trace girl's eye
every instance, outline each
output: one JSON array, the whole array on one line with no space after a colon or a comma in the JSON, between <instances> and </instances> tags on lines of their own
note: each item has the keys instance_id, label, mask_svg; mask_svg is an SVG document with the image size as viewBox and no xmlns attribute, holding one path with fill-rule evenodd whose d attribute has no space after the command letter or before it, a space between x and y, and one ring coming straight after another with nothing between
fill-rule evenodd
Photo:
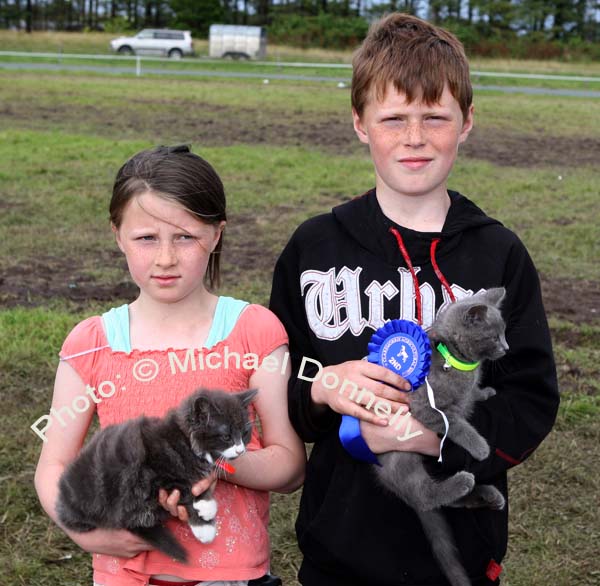
<instances>
[{"instance_id":1,"label":"girl's eye","mask_svg":"<svg viewBox=\"0 0 600 586\"><path fill-rule=\"evenodd\" d=\"M177 235L177 239L182 240L192 240L195 238L191 235L187 234Z\"/></svg>"},{"instance_id":2,"label":"girl's eye","mask_svg":"<svg viewBox=\"0 0 600 586\"><path fill-rule=\"evenodd\" d=\"M155 239L155 237L150 235L144 235L146 236L142 236L138 238L136 239L138 240L147 241L151 241Z\"/></svg>"}]
</instances>

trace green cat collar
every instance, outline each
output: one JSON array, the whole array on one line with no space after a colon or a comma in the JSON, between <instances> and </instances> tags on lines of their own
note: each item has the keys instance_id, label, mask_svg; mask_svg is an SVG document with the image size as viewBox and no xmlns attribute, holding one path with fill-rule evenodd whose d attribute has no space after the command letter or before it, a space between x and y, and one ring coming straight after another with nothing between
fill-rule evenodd
<instances>
[{"instance_id":1,"label":"green cat collar","mask_svg":"<svg viewBox=\"0 0 600 586\"><path fill-rule=\"evenodd\" d=\"M448 365L448 369L451 367L461 371L470 371L474 370L479 366L479 362L464 362L452 356L450 352L446 346L442 343L438 343L436 347L445 360L446 364L445 366Z\"/></svg>"}]
</instances>

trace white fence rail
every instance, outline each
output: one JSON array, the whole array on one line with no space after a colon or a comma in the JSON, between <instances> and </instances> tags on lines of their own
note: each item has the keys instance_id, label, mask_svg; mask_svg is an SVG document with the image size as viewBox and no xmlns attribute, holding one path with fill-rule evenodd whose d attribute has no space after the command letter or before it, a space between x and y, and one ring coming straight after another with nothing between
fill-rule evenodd
<instances>
[{"instance_id":1,"label":"white fence rail","mask_svg":"<svg viewBox=\"0 0 600 586\"><path fill-rule=\"evenodd\" d=\"M155 62L174 62L168 58L133 56L54 53L6 51L0 51L0 56L15 57L29 57L55 59L60 63L63 59L102 60L134 61L136 75L140 76L142 72L142 61ZM540 80L568 81L594 83L600 83L600 77L521 73L482 71L471 71L471 77L482 77L505 78ZM280 68L344 69L351 69L352 65L343 63L314 63L267 61L245 61L244 66L268 66ZM183 61L188 64L217 63L223 63L224 60L204 58Z\"/></svg>"}]
</instances>

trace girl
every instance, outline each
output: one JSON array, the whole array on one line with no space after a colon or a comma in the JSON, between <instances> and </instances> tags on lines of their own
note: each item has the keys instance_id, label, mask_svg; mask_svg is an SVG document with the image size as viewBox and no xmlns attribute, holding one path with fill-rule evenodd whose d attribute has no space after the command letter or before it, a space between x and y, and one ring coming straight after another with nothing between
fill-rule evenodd
<instances>
[{"instance_id":1,"label":"girl","mask_svg":"<svg viewBox=\"0 0 600 586\"><path fill-rule=\"evenodd\" d=\"M265 308L211 293L219 281L219 260L226 220L224 187L211 165L185 147L160 147L138 153L118 171L110 207L110 220L117 244L126 257L131 276L141 291L136 301L83 321L70 332L62 347L55 383L51 411L60 421L48 430L34 480L42 506L54 521L58 481L64 469L81 448L96 409L101 427L142 415L161 416L197 388L217 388L235 392L249 388L260 389L250 412L261 420L261 436L255 428L247 452L235 461L236 472L217 484L215 497L219 505L216 539L204 546L190 533L184 508L176 506L180 495L161 493L160 501L174 516L168 524L189 552L190 564L176 563L127 531L98 529L87 533L65 532L82 548L93 553L94 583L98 586L144 586L148 584L197 584L242 585L265 574L269 566L268 515L268 491L290 492L302 485L305 461L304 446L292 429L287 416L287 336L279 320ZM194 494L201 494L215 479L206 479L194 485ZM87 395L89 408L72 410ZM257 356L257 362L244 361L244 356ZM260 366L268 356L270 367Z\"/></svg>"}]
</instances>

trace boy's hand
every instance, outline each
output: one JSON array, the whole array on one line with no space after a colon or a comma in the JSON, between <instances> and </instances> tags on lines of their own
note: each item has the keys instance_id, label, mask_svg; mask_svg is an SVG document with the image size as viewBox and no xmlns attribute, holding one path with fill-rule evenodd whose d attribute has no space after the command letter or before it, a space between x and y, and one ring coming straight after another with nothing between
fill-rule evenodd
<instances>
[{"instance_id":1,"label":"boy's hand","mask_svg":"<svg viewBox=\"0 0 600 586\"><path fill-rule=\"evenodd\" d=\"M131 558L142 552L155 549L152 545L127 530L96 529L95 530L83 533L67 531L67 533L75 543L87 552L107 555L125 558Z\"/></svg>"},{"instance_id":2,"label":"boy's hand","mask_svg":"<svg viewBox=\"0 0 600 586\"><path fill-rule=\"evenodd\" d=\"M189 522L189 517L184 506L178 504L180 496L181 496L179 490L173 490L169 495L165 489L159 489L159 503L174 516L185 522ZM192 493L194 496L198 496L209 489L214 490L217 480L215 471L207 477L199 481L192 486Z\"/></svg>"},{"instance_id":3,"label":"boy's hand","mask_svg":"<svg viewBox=\"0 0 600 586\"><path fill-rule=\"evenodd\" d=\"M439 456L440 450L440 439L437 434L426 427L413 417L401 416L391 425L384 427L361 421L360 426L361 434L371 451L376 454L394 451L416 452L424 455Z\"/></svg>"},{"instance_id":4,"label":"boy's hand","mask_svg":"<svg viewBox=\"0 0 600 586\"><path fill-rule=\"evenodd\" d=\"M403 391L408 391L412 388L406 380L385 367L370 363L364 360L354 360L331 366L325 367L320 378L312 383L311 392L312 399L317 409L328 406L334 411L343 415L350 415L367 422L382 426L386 426L388 421L385 417L386 408L383 404L388 404L390 415L394 413L404 404L410 403L410 395ZM328 385L336 379L328 372L336 375L339 384L334 388L328 388L322 385L324 378ZM379 414L375 413L375 406L379 403ZM369 391L375 395L374 400Z\"/></svg>"}]
</instances>

